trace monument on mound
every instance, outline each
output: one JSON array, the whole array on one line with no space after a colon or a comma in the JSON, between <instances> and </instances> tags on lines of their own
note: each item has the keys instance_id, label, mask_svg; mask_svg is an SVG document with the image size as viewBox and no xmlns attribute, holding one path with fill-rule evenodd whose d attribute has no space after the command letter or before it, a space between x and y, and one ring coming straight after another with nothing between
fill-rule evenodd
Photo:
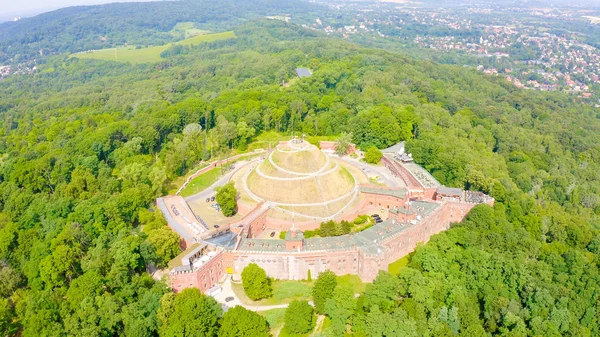
<instances>
[{"instance_id":1,"label":"monument on mound","mask_svg":"<svg viewBox=\"0 0 600 337\"><path fill-rule=\"evenodd\" d=\"M321 152L316 146L303 141L292 141L281 144L262 161L256 167L247 177L246 184L251 195L257 202L267 202L278 210L306 218L324 220L338 216L356 197L358 193L358 185L355 177L335 160Z\"/></svg>"}]
</instances>

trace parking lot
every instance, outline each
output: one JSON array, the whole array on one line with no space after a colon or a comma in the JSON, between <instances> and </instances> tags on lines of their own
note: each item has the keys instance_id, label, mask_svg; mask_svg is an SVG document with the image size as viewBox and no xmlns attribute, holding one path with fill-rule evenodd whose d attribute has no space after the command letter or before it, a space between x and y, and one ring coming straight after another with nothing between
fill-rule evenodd
<instances>
[{"instance_id":1,"label":"parking lot","mask_svg":"<svg viewBox=\"0 0 600 337\"><path fill-rule=\"evenodd\" d=\"M238 220L242 217L239 213L232 217L226 217L220 212L220 208L216 206L217 202L212 200L213 194L207 198L210 198L207 203L206 198L200 199L196 199L192 201L188 201L189 206L195 214L203 219L209 226L209 227L213 226L216 228L233 222Z\"/></svg>"}]
</instances>

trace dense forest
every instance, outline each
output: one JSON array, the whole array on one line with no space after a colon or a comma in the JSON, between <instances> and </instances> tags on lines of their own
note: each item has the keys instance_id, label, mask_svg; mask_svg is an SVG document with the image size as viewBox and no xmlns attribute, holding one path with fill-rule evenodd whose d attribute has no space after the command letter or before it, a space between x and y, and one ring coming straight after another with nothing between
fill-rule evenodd
<instances>
[{"instance_id":1,"label":"dense forest","mask_svg":"<svg viewBox=\"0 0 600 337\"><path fill-rule=\"evenodd\" d=\"M191 324L203 336L217 336L220 327L219 310L210 300L172 294L163 282L153 280L146 271L162 267L179 252L176 237L152 208L152 200L172 188L171 183L200 162L233 150L244 151L257 135L267 132L290 133L293 118L296 132L332 136L347 132L363 150L375 145L381 149L404 139L416 160L444 184L487 192L496 198L495 207L477 206L465 221L440 234L414 252L398 276L384 273L356 300L342 288L323 310L333 320L327 334L372 336L600 336L600 236L598 219L600 214L600 143L600 113L590 106L573 103L567 95L520 90L501 79L486 76L465 68L415 60L391 52L364 48L278 21L258 20L236 27L236 39L197 45L186 54L168 57L161 63L136 65L53 56L32 76L13 76L0 84L0 302L0 334L76 336L175 336L180 324ZM293 78L294 67L310 67L315 74L303 79Z\"/></svg>"}]
</instances>

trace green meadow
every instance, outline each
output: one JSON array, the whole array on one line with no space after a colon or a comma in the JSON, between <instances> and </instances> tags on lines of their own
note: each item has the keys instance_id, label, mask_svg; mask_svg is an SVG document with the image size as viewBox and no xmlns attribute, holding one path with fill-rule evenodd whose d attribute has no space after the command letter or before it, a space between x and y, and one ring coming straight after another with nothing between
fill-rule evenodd
<instances>
[{"instance_id":1,"label":"green meadow","mask_svg":"<svg viewBox=\"0 0 600 337\"><path fill-rule=\"evenodd\" d=\"M82 59L97 59L123 62L138 63L147 63L158 62L162 60L160 54L172 46L179 45L188 46L197 45L202 43L235 38L234 31L211 34L203 34L165 45L142 48L134 47L136 46L104 49L100 50L78 53L70 56Z\"/></svg>"}]
</instances>

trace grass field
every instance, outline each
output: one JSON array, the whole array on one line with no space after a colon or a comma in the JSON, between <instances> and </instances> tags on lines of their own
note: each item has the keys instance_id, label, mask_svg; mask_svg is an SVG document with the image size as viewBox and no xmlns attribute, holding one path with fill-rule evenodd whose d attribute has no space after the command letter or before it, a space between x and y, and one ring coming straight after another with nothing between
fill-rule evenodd
<instances>
[{"instance_id":1,"label":"grass field","mask_svg":"<svg viewBox=\"0 0 600 337\"><path fill-rule=\"evenodd\" d=\"M170 32L173 36L177 36L183 34L185 39L196 36L203 34L208 34L209 32L210 31L202 30L196 28L194 23L192 22L180 22L175 25L175 26Z\"/></svg>"},{"instance_id":2,"label":"grass field","mask_svg":"<svg viewBox=\"0 0 600 337\"><path fill-rule=\"evenodd\" d=\"M219 179L222 168L216 167L206 172L191 180L189 184L182 190L180 195L184 197L190 196L200 192L209 187Z\"/></svg>"},{"instance_id":3,"label":"grass field","mask_svg":"<svg viewBox=\"0 0 600 337\"><path fill-rule=\"evenodd\" d=\"M266 311L258 312L258 314L262 315L267 321L271 330L271 334L274 336L285 337L297 337L310 336L311 333L300 335L293 335L283 330L282 329L285 323L285 308L281 308L277 309L273 309ZM316 318L313 321L313 325L315 324Z\"/></svg>"},{"instance_id":4,"label":"grass field","mask_svg":"<svg viewBox=\"0 0 600 337\"><path fill-rule=\"evenodd\" d=\"M178 45L187 46L197 45L202 43L235 38L235 35L232 31L220 33L199 35L176 42L160 46L156 46L144 48L140 48L132 46L128 47L113 48L84 52L73 54L70 56L82 59L96 59L116 61L120 62L141 63L148 63L157 62L162 60L160 54L172 46Z\"/></svg>"},{"instance_id":5,"label":"grass field","mask_svg":"<svg viewBox=\"0 0 600 337\"><path fill-rule=\"evenodd\" d=\"M252 301L245 295L243 287L241 283L232 283L232 288L242 303L249 305L275 305L288 303L294 300L312 300L312 290L316 277L311 281L276 280L272 280L273 296L270 298L257 301ZM361 293L365 291L366 284L361 281L358 275L349 275L338 276L337 279L338 284L343 285L350 285L355 293Z\"/></svg>"},{"instance_id":6,"label":"grass field","mask_svg":"<svg viewBox=\"0 0 600 337\"><path fill-rule=\"evenodd\" d=\"M285 313L286 309L284 308L280 308L276 309L273 309L265 311L259 311L258 313L263 316L264 316L273 332L276 329L280 329L283 327L285 318Z\"/></svg>"},{"instance_id":7,"label":"grass field","mask_svg":"<svg viewBox=\"0 0 600 337\"><path fill-rule=\"evenodd\" d=\"M273 288L273 296L270 298L257 301L253 301L246 296L242 284L232 283L232 287L237 296L240 300L242 302L249 305L274 305L288 303L294 300L311 300L312 296L312 290L313 282L303 281L273 280L272 286Z\"/></svg>"},{"instance_id":8,"label":"grass field","mask_svg":"<svg viewBox=\"0 0 600 337\"><path fill-rule=\"evenodd\" d=\"M347 275L339 276L337 277L337 281L339 285L347 285L351 286L354 291L355 294L364 292L366 285L366 284L361 281L359 275L348 274Z\"/></svg>"},{"instance_id":9,"label":"grass field","mask_svg":"<svg viewBox=\"0 0 600 337\"><path fill-rule=\"evenodd\" d=\"M405 267L406 267L409 261L409 257L408 255L392 263L388 266L388 270L391 274L398 275L401 270Z\"/></svg>"}]
</instances>

